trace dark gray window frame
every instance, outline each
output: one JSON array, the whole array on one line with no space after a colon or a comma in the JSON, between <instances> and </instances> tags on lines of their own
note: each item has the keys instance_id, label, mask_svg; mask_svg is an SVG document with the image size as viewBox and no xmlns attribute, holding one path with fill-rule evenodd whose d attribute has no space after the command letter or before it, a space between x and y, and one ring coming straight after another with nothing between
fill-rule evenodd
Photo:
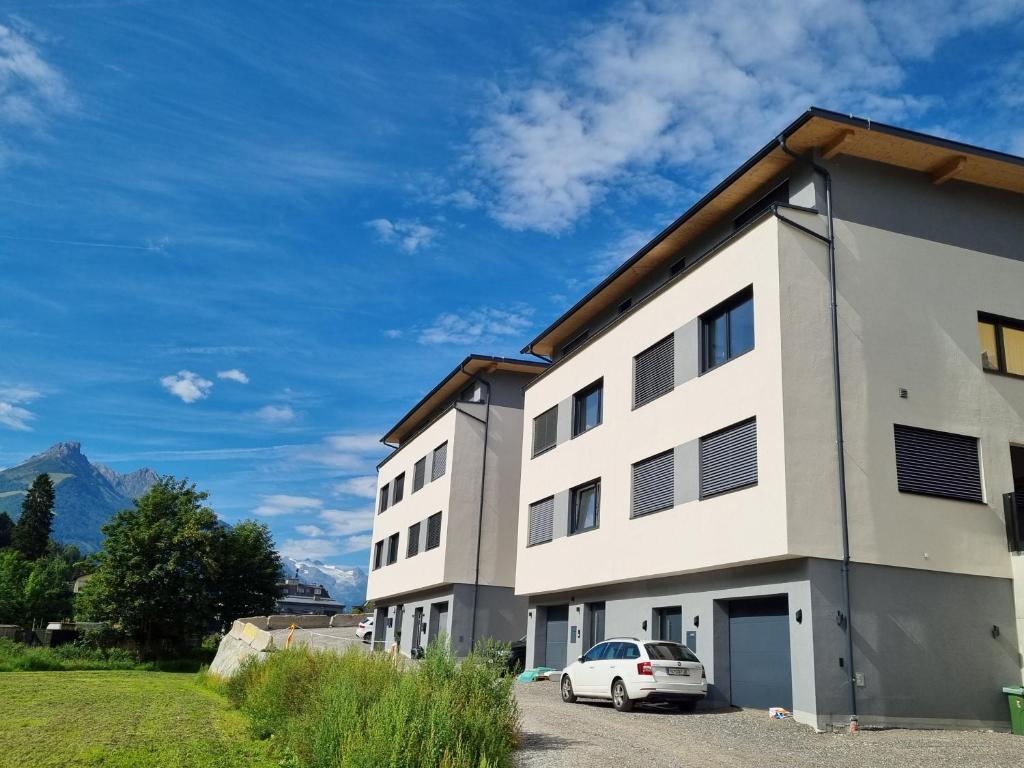
<instances>
[{"instance_id":1,"label":"dark gray window frame","mask_svg":"<svg viewBox=\"0 0 1024 768\"><path fill-rule=\"evenodd\" d=\"M1024 375L1012 372L1007 369L1006 356L1004 343L1003 330L1007 328L1018 331L1024 331L1024 321L1006 317L983 312L978 312L978 322L995 326L995 335L997 350L997 369L986 368L982 364L982 370L989 374L1005 376L1018 379L1024 379Z\"/></svg>"},{"instance_id":2,"label":"dark gray window frame","mask_svg":"<svg viewBox=\"0 0 1024 768\"><path fill-rule=\"evenodd\" d=\"M415 493L423 488L426 483L426 457L424 456L414 464L413 479L412 493Z\"/></svg>"},{"instance_id":3,"label":"dark gray window frame","mask_svg":"<svg viewBox=\"0 0 1024 768\"><path fill-rule=\"evenodd\" d=\"M442 512L440 511L427 518L427 540L425 544L424 550L427 551L435 549L440 546L443 523L443 519ZM430 525L432 520L438 520L437 527L437 541L432 544L430 540Z\"/></svg>"},{"instance_id":4,"label":"dark gray window frame","mask_svg":"<svg viewBox=\"0 0 1024 768\"><path fill-rule=\"evenodd\" d=\"M404 490L405 472L402 472L394 478L391 484L392 486L392 498L391 507L403 500L404 496Z\"/></svg>"},{"instance_id":5,"label":"dark gray window frame","mask_svg":"<svg viewBox=\"0 0 1024 768\"><path fill-rule=\"evenodd\" d=\"M568 531L568 535L577 535L596 530L600 527L601 479L597 478L571 488L570 495ZM578 518L578 506L581 494L591 488L595 488L595 504L594 525L582 528L575 526Z\"/></svg>"},{"instance_id":6,"label":"dark gray window frame","mask_svg":"<svg viewBox=\"0 0 1024 768\"><path fill-rule=\"evenodd\" d=\"M555 405L533 418L532 445L532 453L531 458L536 457L551 450L557 446L557 436L558 406ZM536 442L537 436L537 425L539 420L554 413L554 429L551 443L543 447L538 450Z\"/></svg>"},{"instance_id":7,"label":"dark gray window frame","mask_svg":"<svg viewBox=\"0 0 1024 768\"><path fill-rule=\"evenodd\" d=\"M378 514L382 513L388 509L390 501L390 482L381 487L379 494Z\"/></svg>"},{"instance_id":8,"label":"dark gray window frame","mask_svg":"<svg viewBox=\"0 0 1024 768\"><path fill-rule=\"evenodd\" d=\"M421 523L418 522L408 527L407 554L407 559L414 557L419 553L419 540Z\"/></svg>"},{"instance_id":9,"label":"dark gray window frame","mask_svg":"<svg viewBox=\"0 0 1024 768\"><path fill-rule=\"evenodd\" d=\"M395 564L398 560L399 544L400 542L399 533L396 532L388 537L387 542L387 556L386 565L390 565Z\"/></svg>"},{"instance_id":10,"label":"dark gray window frame","mask_svg":"<svg viewBox=\"0 0 1024 768\"><path fill-rule=\"evenodd\" d=\"M373 570L377 570L382 567L383 557L383 550L384 540L380 540L374 543Z\"/></svg>"},{"instance_id":11,"label":"dark gray window frame","mask_svg":"<svg viewBox=\"0 0 1024 768\"><path fill-rule=\"evenodd\" d=\"M572 398L572 439L580 436L603 424L603 377L575 393ZM592 426L580 428L581 414L585 420L585 398L596 391L598 398L598 415L597 422Z\"/></svg>"},{"instance_id":12,"label":"dark gray window frame","mask_svg":"<svg viewBox=\"0 0 1024 768\"><path fill-rule=\"evenodd\" d=\"M733 311L749 301L751 305L751 312L754 312L754 298L753 285L749 285L699 316L700 330L699 368L702 375L718 369L730 362L756 349L756 340L757 336L755 323L753 343L750 348L734 354L732 350L731 316ZM709 336L711 328L711 322L725 315L726 321L726 340L728 347L726 357L722 362L714 363L709 360L711 346Z\"/></svg>"}]
</instances>

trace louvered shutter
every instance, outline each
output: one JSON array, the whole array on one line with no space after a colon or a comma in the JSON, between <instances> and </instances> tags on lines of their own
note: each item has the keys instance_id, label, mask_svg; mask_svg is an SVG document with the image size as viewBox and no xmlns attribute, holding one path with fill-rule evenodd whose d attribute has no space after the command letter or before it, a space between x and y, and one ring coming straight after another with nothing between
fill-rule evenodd
<instances>
[{"instance_id":1,"label":"louvered shutter","mask_svg":"<svg viewBox=\"0 0 1024 768\"><path fill-rule=\"evenodd\" d=\"M536 455L555 445L557 438L557 406L550 409L534 419L533 451L533 455Z\"/></svg>"},{"instance_id":2,"label":"louvered shutter","mask_svg":"<svg viewBox=\"0 0 1024 768\"><path fill-rule=\"evenodd\" d=\"M419 549L420 523L416 523L409 527L408 531L407 552L407 559L418 554Z\"/></svg>"},{"instance_id":3,"label":"louvered shutter","mask_svg":"<svg viewBox=\"0 0 1024 768\"><path fill-rule=\"evenodd\" d=\"M898 485L900 491L982 502L983 496L977 438L955 434L894 424L894 430Z\"/></svg>"},{"instance_id":4,"label":"louvered shutter","mask_svg":"<svg viewBox=\"0 0 1024 768\"><path fill-rule=\"evenodd\" d=\"M632 515L637 516L669 508L674 505L674 451L671 450L633 464L632 491Z\"/></svg>"},{"instance_id":5,"label":"louvered shutter","mask_svg":"<svg viewBox=\"0 0 1024 768\"><path fill-rule=\"evenodd\" d=\"M447 441L433 451L431 480L435 480L443 476L446 470L447 448Z\"/></svg>"},{"instance_id":6,"label":"louvered shutter","mask_svg":"<svg viewBox=\"0 0 1024 768\"><path fill-rule=\"evenodd\" d=\"M700 492L702 498L756 484L758 480L756 419L751 419L701 438L699 454L700 474Z\"/></svg>"},{"instance_id":7,"label":"louvered shutter","mask_svg":"<svg viewBox=\"0 0 1024 768\"><path fill-rule=\"evenodd\" d=\"M427 523L427 532L426 549L429 550L438 547L440 543L441 531L441 523L442 517L441 513L436 513L428 518Z\"/></svg>"},{"instance_id":8,"label":"louvered shutter","mask_svg":"<svg viewBox=\"0 0 1024 768\"><path fill-rule=\"evenodd\" d=\"M413 489L413 493L419 490L423 487L425 479L425 468L426 458L424 457L415 463L414 468Z\"/></svg>"},{"instance_id":9,"label":"louvered shutter","mask_svg":"<svg viewBox=\"0 0 1024 768\"><path fill-rule=\"evenodd\" d=\"M634 357L634 390L633 407L637 408L671 391L674 386L674 336L671 335Z\"/></svg>"},{"instance_id":10,"label":"louvered shutter","mask_svg":"<svg viewBox=\"0 0 1024 768\"><path fill-rule=\"evenodd\" d=\"M528 546L551 541L553 537L553 524L554 498L550 497L535 503L531 504L529 508Z\"/></svg>"}]
</instances>

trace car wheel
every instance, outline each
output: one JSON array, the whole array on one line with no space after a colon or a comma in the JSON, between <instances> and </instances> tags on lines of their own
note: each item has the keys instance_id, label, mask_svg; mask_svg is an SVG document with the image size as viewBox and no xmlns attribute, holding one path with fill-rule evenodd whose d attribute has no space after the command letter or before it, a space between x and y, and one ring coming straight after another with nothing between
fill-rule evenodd
<instances>
[{"instance_id":1,"label":"car wheel","mask_svg":"<svg viewBox=\"0 0 1024 768\"><path fill-rule=\"evenodd\" d=\"M693 712L695 709L697 704L697 700L691 700L687 701L680 701L676 703L676 707L679 711L684 712Z\"/></svg>"},{"instance_id":2,"label":"car wheel","mask_svg":"<svg viewBox=\"0 0 1024 768\"><path fill-rule=\"evenodd\" d=\"M367 632L363 637L363 643L367 643L371 642L372 634L373 633Z\"/></svg>"},{"instance_id":3,"label":"car wheel","mask_svg":"<svg viewBox=\"0 0 1024 768\"><path fill-rule=\"evenodd\" d=\"M618 679L613 682L612 689L612 699L614 708L618 711L623 712L629 712L633 710L634 702L628 696L624 682Z\"/></svg>"},{"instance_id":4,"label":"car wheel","mask_svg":"<svg viewBox=\"0 0 1024 768\"><path fill-rule=\"evenodd\" d=\"M563 675L560 687L562 700L566 703L575 703L577 700L571 681L568 675Z\"/></svg>"}]
</instances>

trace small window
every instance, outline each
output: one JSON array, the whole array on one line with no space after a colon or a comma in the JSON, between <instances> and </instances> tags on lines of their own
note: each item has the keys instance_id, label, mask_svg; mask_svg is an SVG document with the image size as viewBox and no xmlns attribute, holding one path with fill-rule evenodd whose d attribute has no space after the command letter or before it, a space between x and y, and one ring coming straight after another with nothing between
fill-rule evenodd
<instances>
[{"instance_id":1,"label":"small window","mask_svg":"<svg viewBox=\"0 0 1024 768\"><path fill-rule=\"evenodd\" d=\"M706 372L754 348L753 287L749 287L701 316L701 372Z\"/></svg>"},{"instance_id":2,"label":"small window","mask_svg":"<svg viewBox=\"0 0 1024 768\"><path fill-rule=\"evenodd\" d=\"M411 558L418 554L419 549L420 523L416 523L408 528L407 553L407 558Z\"/></svg>"},{"instance_id":3,"label":"small window","mask_svg":"<svg viewBox=\"0 0 1024 768\"><path fill-rule=\"evenodd\" d=\"M415 493L423 487L425 480L425 472L426 456L417 461L414 466L414 475L412 492Z\"/></svg>"},{"instance_id":4,"label":"small window","mask_svg":"<svg viewBox=\"0 0 1024 768\"><path fill-rule=\"evenodd\" d=\"M978 438L968 436L894 424L894 432L898 487L898 491L979 502L984 502L979 456Z\"/></svg>"},{"instance_id":5,"label":"small window","mask_svg":"<svg viewBox=\"0 0 1024 768\"><path fill-rule=\"evenodd\" d=\"M447 450L447 441L436 448L433 453L432 464L431 481L435 480L443 476L446 472Z\"/></svg>"},{"instance_id":6,"label":"small window","mask_svg":"<svg viewBox=\"0 0 1024 768\"><path fill-rule=\"evenodd\" d=\"M383 550L384 541L382 540L375 543L374 548L373 569L376 570L380 568L382 564Z\"/></svg>"},{"instance_id":7,"label":"small window","mask_svg":"<svg viewBox=\"0 0 1024 768\"><path fill-rule=\"evenodd\" d=\"M670 508L674 505L674 451L670 450L633 464L632 469L632 516L636 517Z\"/></svg>"},{"instance_id":8,"label":"small window","mask_svg":"<svg viewBox=\"0 0 1024 768\"><path fill-rule=\"evenodd\" d=\"M982 365L985 370L1020 376L1024 376L1024 322L979 313L978 329L982 352Z\"/></svg>"},{"instance_id":9,"label":"small window","mask_svg":"<svg viewBox=\"0 0 1024 768\"><path fill-rule=\"evenodd\" d=\"M483 388L479 381L473 381L465 388L463 390L460 396L460 400L467 402L481 402L483 399Z\"/></svg>"},{"instance_id":10,"label":"small window","mask_svg":"<svg viewBox=\"0 0 1024 768\"><path fill-rule=\"evenodd\" d=\"M561 352L562 356L568 355L587 341L590 335L589 330L585 330L569 342L563 346Z\"/></svg>"},{"instance_id":11,"label":"small window","mask_svg":"<svg viewBox=\"0 0 1024 768\"><path fill-rule=\"evenodd\" d=\"M533 456L537 456L555 446L557 439L557 405L534 418L533 425Z\"/></svg>"},{"instance_id":12,"label":"small window","mask_svg":"<svg viewBox=\"0 0 1024 768\"><path fill-rule=\"evenodd\" d=\"M681 607L654 608L654 631L658 636L654 639L677 643L681 643L682 637L682 614Z\"/></svg>"},{"instance_id":13,"label":"small window","mask_svg":"<svg viewBox=\"0 0 1024 768\"><path fill-rule=\"evenodd\" d=\"M439 547L441 536L442 513L438 512L430 516L427 520L427 537L425 549L430 550Z\"/></svg>"},{"instance_id":14,"label":"small window","mask_svg":"<svg viewBox=\"0 0 1024 768\"><path fill-rule=\"evenodd\" d=\"M399 534L395 533L388 538L387 557L387 565L395 564L398 558L399 538Z\"/></svg>"},{"instance_id":15,"label":"small window","mask_svg":"<svg viewBox=\"0 0 1024 768\"><path fill-rule=\"evenodd\" d=\"M599 524L600 481L596 481L574 488L571 493L570 524L570 534L575 534L598 528Z\"/></svg>"},{"instance_id":16,"label":"small window","mask_svg":"<svg viewBox=\"0 0 1024 768\"><path fill-rule=\"evenodd\" d=\"M586 663L602 660L613 644L602 642L588 650L583 657L583 662Z\"/></svg>"},{"instance_id":17,"label":"small window","mask_svg":"<svg viewBox=\"0 0 1024 768\"><path fill-rule=\"evenodd\" d=\"M758 481L756 419L750 419L701 438L699 448L700 498L705 498L755 485Z\"/></svg>"},{"instance_id":18,"label":"small window","mask_svg":"<svg viewBox=\"0 0 1024 768\"><path fill-rule=\"evenodd\" d=\"M553 496L529 505L528 516L528 535L527 546L548 542L553 539L553 523L554 501Z\"/></svg>"},{"instance_id":19,"label":"small window","mask_svg":"<svg viewBox=\"0 0 1024 768\"><path fill-rule=\"evenodd\" d=\"M380 490L380 495L378 513L379 514L386 510L388 508L389 500L389 484L385 484Z\"/></svg>"},{"instance_id":20,"label":"small window","mask_svg":"<svg viewBox=\"0 0 1024 768\"><path fill-rule=\"evenodd\" d=\"M788 179L787 179L742 212L734 221L734 229L737 230L756 218L772 205L780 203L788 204L790 200Z\"/></svg>"},{"instance_id":21,"label":"small window","mask_svg":"<svg viewBox=\"0 0 1024 768\"><path fill-rule=\"evenodd\" d=\"M396 477L392 483L393 491L393 499L392 504L397 504L403 499L404 493L404 489L405 473L403 472Z\"/></svg>"},{"instance_id":22,"label":"small window","mask_svg":"<svg viewBox=\"0 0 1024 768\"><path fill-rule=\"evenodd\" d=\"M603 395L603 378L583 390L575 394L573 398L573 438L597 426L602 423Z\"/></svg>"},{"instance_id":23,"label":"small window","mask_svg":"<svg viewBox=\"0 0 1024 768\"><path fill-rule=\"evenodd\" d=\"M670 335L634 357L634 388L633 407L637 408L671 391L674 387L674 335Z\"/></svg>"}]
</instances>

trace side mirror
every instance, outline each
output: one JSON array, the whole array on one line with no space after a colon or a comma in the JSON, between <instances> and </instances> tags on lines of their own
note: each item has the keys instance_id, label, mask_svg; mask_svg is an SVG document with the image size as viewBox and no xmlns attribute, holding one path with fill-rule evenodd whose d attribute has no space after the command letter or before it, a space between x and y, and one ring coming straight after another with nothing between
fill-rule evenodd
<instances>
[{"instance_id":1,"label":"side mirror","mask_svg":"<svg viewBox=\"0 0 1024 768\"><path fill-rule=\"evenodd\" d=\"M579 656L578 658L577 656L577 661L582 663L584 660L584 656Z\"/></svg>"}]
</instances>

